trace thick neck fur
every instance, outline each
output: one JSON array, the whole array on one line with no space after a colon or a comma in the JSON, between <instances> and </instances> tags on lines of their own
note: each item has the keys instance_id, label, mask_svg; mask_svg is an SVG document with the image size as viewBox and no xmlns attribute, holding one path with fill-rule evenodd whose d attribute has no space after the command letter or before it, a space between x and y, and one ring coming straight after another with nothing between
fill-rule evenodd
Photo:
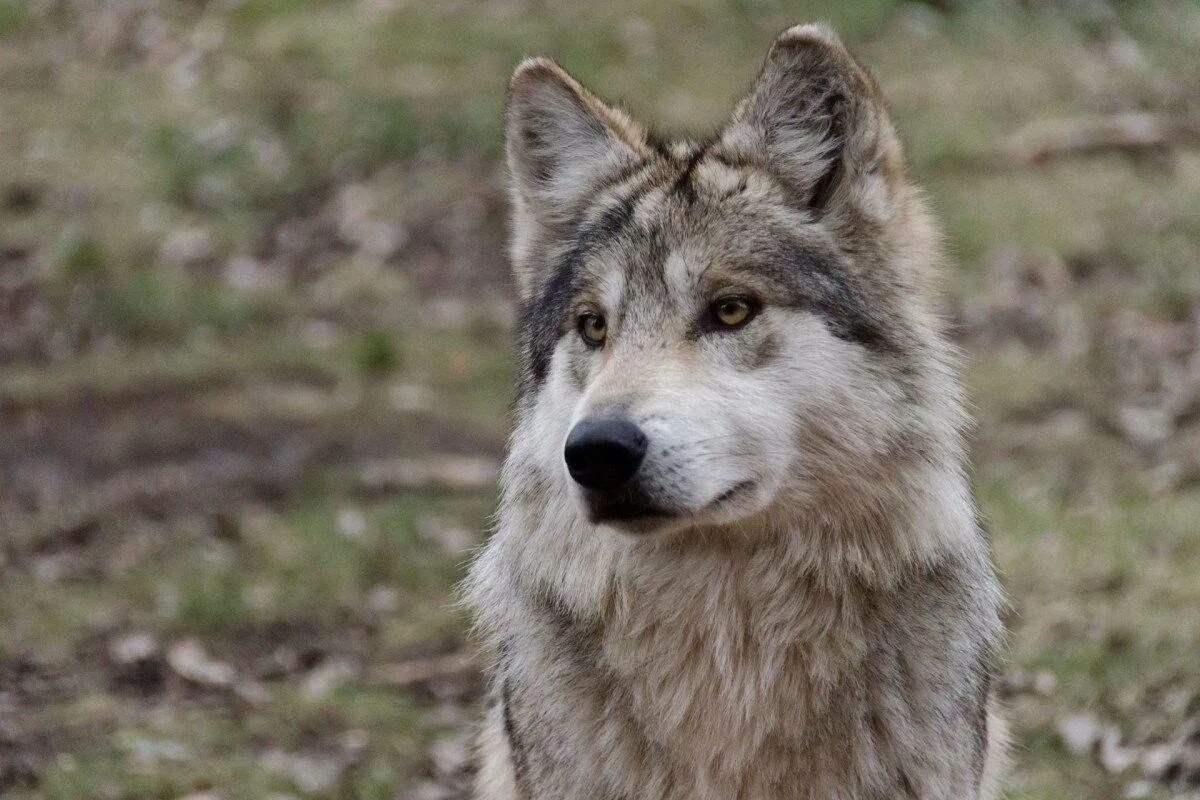
<instances>
[{"instance_id":1,"label":"thick neck fur","mask_svg":"<svg viewBox=\"0 0 1200 800\"><path fill-rule=\"evenodd\" d=\"M622 741L598 742L594 778L616 788L628 780L630 796L713 798L782 796L773 788L795 779L793 748L829 748L827 759L863 761L854 769L863 776L883 768L869 745L856 750L841 732L829 729L864 684L860 666L892 623L888 615L912 609L893 600L895 594L926 590L922 583L950 562L952 572L981 570L979 606L989 610L995 602L985 550L960 471L914 463L886 492L874 492L855 504L827 505L818 513L775 514L731 531L691 531L663 540L639 540L582 522L569 499L542 486L518 495L507 485L498 534L473 571L472 602L498 650L506 651L507 669L546 677L562 673L573 698L572 719L625 717ZM844 786L813 786L811 797L859 797ZM984 639L994 635L995 620L985 616ZM522 469L518 447L507 468ZM662 783L661 792L645 793L649 780ZM507 648L508 637L521 638L524 646ZM602 685L587 685L594 675L603 675ZM852 740L873 742L873 733Z\"/></svg>"},{"instance_id":2,"label":"thick neck fur","mask_svg":"<svg viewBox=\"0 0 1200 800\"><path fill-rule=\"evenodd\" d=\"M827 497L808 508L783 506L730 529L681 531L666 538L639 539L587 523L572 499L545 482L506 483L494 546L484 555L503 560L502 573L528 588L551 593L576 615L608 624L619 622L621 607L644 606L659 597L647 579L677 587L666 602L673 602L698 570L714 582L705 586L731 586L748 581L758 583L761 559L788 575L784 592L800 580L834 596L869 588L885 588L950 554L981 548L977 524L963 474L957 467L914 461L907 472L886 483L859 485L857 499ZM470 591L490 596L473 604L484 612L485 629L490 619L489 609L501 610L507 586L496 595L485 585L475 585ZM521 470L526 463L518 447L506 465L506 472ZM476 569L476 578L491 578L497 571Z\"/></svg>"}]
</instances>

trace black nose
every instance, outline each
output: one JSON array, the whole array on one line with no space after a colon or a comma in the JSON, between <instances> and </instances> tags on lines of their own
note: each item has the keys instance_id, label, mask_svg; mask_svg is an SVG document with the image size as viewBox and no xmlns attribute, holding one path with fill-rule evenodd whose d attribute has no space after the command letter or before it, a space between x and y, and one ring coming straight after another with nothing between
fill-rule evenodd
<instances>
[{"instance_id":1,"label":"black nose","mask_svg":"<svg viewBox=\"0 0 1200 800\"><path fill-rule=\"evenodd\" d=\"M564 456L570 474L575 481L586 488L602 490L615 489L628 481L635 474L645 455L647 447L647 438L638 426L627 418L619 415L585 419L576 424L569 434L566 442Z\"/></svg>"}]
</instances>

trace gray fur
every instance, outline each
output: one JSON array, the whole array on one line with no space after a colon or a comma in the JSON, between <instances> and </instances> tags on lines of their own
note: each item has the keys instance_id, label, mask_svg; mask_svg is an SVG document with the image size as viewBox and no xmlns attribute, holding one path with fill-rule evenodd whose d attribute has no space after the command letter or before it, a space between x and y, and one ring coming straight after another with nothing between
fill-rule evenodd
<instances>
[{"instance_id":1,"label":"gray fur","mask_svg":"<svg viewBox=\"0 0 1200 800\"><path fill-rule=\"evenodd\" d=\"M826 28L806 25L784 32L771 50L757 84L719 136L705 142L662 143L545 59L522 63L511 82L507 130L514 203L513 257L523 304L520 339L523 375L512 446L503 472L500 527L473 564L467 592L494 660L492 702L480 736L479 800L797 800L991 798L1004 746L991 695L1000 595L963 473L963 405L951 350L934 309L937 238L918 193L905 177L900 148L875 85ZM569 479L561 458L566 432L583 416L617 409L649 433L650 447L629 498L662 514L600 526L588 522L588 496ZM762 310L742 327L727 329L706 321L710 303L729 292L753 297ZM580 313L603 313L609 334L601 347L586 346L574 330Z\"/></svg>"}]
</instances>

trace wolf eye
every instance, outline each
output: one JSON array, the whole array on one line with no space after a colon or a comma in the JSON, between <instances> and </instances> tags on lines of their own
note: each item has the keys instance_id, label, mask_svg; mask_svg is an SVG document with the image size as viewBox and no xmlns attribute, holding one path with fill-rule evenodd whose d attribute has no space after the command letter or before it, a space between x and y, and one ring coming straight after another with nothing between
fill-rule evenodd
<instances>
[{"instance_id":1,"label":"wolf eye","mask_svg":"<svg viewBox=\"0 0 1200 800\"><path fill-rule=\"evenodd\" d=\"M752 318L758 309L757 304L749 298L738 296L730 296L718 299L710 306L709 314L719 327L732 329L742 326Z\"/></svg>"},{"instance_id":2,"label":"wolf eye","mask_svg":"<svg viewBox=\"0 0 1200 800\"><path fill-rule=\"evenodd\" d=\"M580 335L586 344L592 347L599 347L605 340L607 332L606 321L603 316L591 313L584 313L579 316L577 326Z\"/></svg>"}]
</instances>

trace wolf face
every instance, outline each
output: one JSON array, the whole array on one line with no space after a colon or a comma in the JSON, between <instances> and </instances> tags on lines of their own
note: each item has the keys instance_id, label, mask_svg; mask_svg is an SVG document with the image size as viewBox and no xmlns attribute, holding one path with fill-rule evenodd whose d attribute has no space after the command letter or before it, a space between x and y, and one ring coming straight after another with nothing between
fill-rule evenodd
<instances>
[{"instance_id":1,"label":"wolf face","mask_svg":"<svg viewBox=\"0 0 1200 800\"><path fill-rule=\"evenodd\" d=\"M603 103L551 61L527 60L510 82L507 136L514 209L513 259L522 303L521 352L523 379L510 468L537 475L541 502L568 501L592 522L639 534L739 524L739 530L828 507L832 498L860 497L867 508L870 490L916 462L943 463L958 456L961 411L925 278L937 249L921 201L904 177L899 144L873 82L830 33L819 25L789 30L772 48L756 85L718 136L702 142L662 142L617 109Z\"/></svg>"}]
</instances>

